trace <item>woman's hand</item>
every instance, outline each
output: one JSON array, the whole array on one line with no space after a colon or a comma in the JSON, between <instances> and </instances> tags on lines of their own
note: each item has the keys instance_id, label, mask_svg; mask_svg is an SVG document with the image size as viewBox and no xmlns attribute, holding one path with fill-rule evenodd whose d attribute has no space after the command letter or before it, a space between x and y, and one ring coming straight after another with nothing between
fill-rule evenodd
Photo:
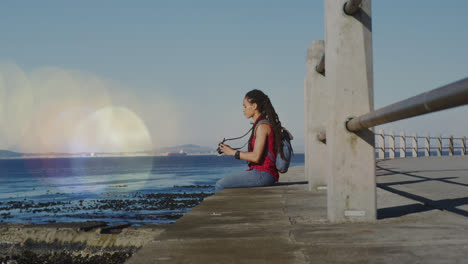
<instances>
[{"instance_id":1,"label":"woman's hand","mask_svg":"<svg viewBox=\"0 0 468 264\"><path fill-rule=\"evenodd\" d=\"M230 146L223 144L218 145L220 146L220 151L225 154L230 156L234 156L236 152L236 150L232 149Z\"/></svg>"}]
</instances>

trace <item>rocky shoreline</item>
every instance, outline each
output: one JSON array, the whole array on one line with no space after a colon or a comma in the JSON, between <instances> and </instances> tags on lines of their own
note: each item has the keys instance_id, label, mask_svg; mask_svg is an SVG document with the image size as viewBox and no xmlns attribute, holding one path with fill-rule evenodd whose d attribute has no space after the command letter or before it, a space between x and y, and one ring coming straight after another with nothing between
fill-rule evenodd
<instances>
[{"instance_id":1,"label":"rocky shoreline","mask_svg":"<svg viewBox=\"0 0 468 264\"><path fill-rule=\"evenodd\" d=\"M110 225L106 222L98 221L87 221L89 222L33 224L0 223L0 264L65 263L123 263L129 258L140 248L163 232L167 228L168 224L161 224L134 226L127 224L118 224ZM54 213L62 211L72 212L78 210L84 211L109 210L132 212L144 210L158 210L165 209L169 212L157 216L175 221L184 215L183 214L170 212L194 207L202 202L205 197L212 195L212 193L187 193L165 193L137 194L126 199L116 199L96 200L92 202L71 204L65 202L41 203L25 200L0 203L0 208L3 212L17 209L34 214L42 212ZM3 213L0 218L7 220L11 218L8 213ZM93 214L84 214L83 219L93 219ZM207 188L213 186L193 186L195 188ZM183 186L187 188L192 186Z\"/></svg>"},{"instance_id":2,"label":"rocky shoreline","mask_svg":"<svg viewBox=\"0 0 468 264\"><path fill-rule=\"evenodd\" d=\"M26 251L19 255L8 256L4 258L0 257L0 264L36 264L40 263L69 264L118 264L123 263L132 255L124 252L106 253L101 255L85 256L75 256L71 254L63 252L50 254L49 253L43 254L37 254L31 251Z\"/></svg>"},{"instance_id":3,"label":"rocky shoreline","mask_svg":"<svg viewBox=\"0 0 468 264\"><path fill-rule=\"evenodd\" d=\"M109 197L106 199L86 199L70 201L65 200L59 201L55 200L51 201L40 202L30 199L13 200L0 202L0 223L5 223L12 222L20 215L32 222L42 218L53 219L48 221L66 222L70 222L69 219L78 220L82 219L86 220L105 221L123 223L128 222L132 223L141 222L144 224L162 221L165 223L171 223L182 217L186 209L190 209L202 202L204 198L212 195L212 192L205 192L184 192L162 193L134 193L124 197L119 196L115 194L103 194ZM187 190L211 188L214 186L195 186L182 186L179 188Z\"/></svg>"},{"instance_id":4,"label":"rocky shoreline","mask_svg":"<svg viewBox=\"0 0 468 264\"><path fill-rule=\"evenodd\" d=\"M121 225L113 226L108 226L102 222L87 222L83 223L65 223L38 225L6 224L0 224L0 263L114 263L124 263L133 253L165 230L166 225L149 225L137 227L129 227Z\"/></svg>"}]
</instances>

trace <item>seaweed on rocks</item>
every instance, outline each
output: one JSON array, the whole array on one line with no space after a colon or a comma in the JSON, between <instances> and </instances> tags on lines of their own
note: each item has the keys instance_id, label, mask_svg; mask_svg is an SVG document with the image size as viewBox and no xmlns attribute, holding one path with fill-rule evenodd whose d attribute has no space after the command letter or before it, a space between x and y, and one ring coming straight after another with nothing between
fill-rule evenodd
<instances>
[{"instance_id":1,"label":"seaweed on rocks","mask_svg":"<svg viewBox=\"0 0 468 264\"><path fill-rule=\"evenodd\" d=\"M80 264L109 263L124 263L138 249L135 247L104 247L87 246L83 243L71 242L61 242L57 241L51 242L47 242L34 241L28 238L23 245L17 245L5 250L0 250L0 263L34 264L51 263L62 263L71 264L76 263ZM82 252L88 252L86 254Z\"/></svg>"},{"instance_id":2,"label":"seaweed on rocks","mask_svg":"<svg viewBox=\"0 0 468 264\"><path fill-rule=\"evenodd\" d=\"M36 221L35 223L55 222L63 222L63 219L73 219L70 221L76 221L76 219L97 219L113 222L110 224L122 224L122 222L111 219L124 219L133 224L131 220L143 222L145 216L150 216L149 220L160 220L167 223L176 220L182 216L186 211L198 205L207 197L214 194L211 192L177 192L155 193L144 193L138 192L125 198L116 197L105 199L95 199L77 200L72 202L68 201L60 201L38 202L31 200L18 200L6 202L0 205L0 221L8 222L15 218L19 213L23 217L22 221L29 221L33 219L45 219L40 222ZM205 186L195 185L198 188ZM152 214L146 211L155 211ZM154 218L150 215L158 215Z\"/></svg>"},{"instance_id":3,"label":"seaweed on rocks","mask_svg":"<svg viewBox=\"0 0 468 264\"><path fill-rule=\"evenodd\" d=\"M74 255L66 252L50 253L43 253L39 254L32 251L25 251L20 254L16 254L11 256L0 257L0 263L10 264L41 264L45 263L66 264L104 264L102 263L111 264L119 264L124 263L127 259L131 257L132 252L122 252L104 253L100 255L87 255L83 256L79 255Z\"/></svg>"}]
</instances>

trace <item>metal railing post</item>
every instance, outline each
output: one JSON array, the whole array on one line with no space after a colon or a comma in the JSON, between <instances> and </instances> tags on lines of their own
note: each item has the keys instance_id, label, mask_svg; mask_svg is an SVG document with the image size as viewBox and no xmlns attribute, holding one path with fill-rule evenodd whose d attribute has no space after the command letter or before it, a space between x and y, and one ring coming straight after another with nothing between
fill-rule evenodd
<instances>
[{"instance_id":1,"label":"metal railing post","mask_svg":"<svg viewBox=\"0 0 468 264\"><path fill-rule=\"evenodd\" d=\"M424 156L430 156L430 138L428 134L426 132L425 139L425 143Z\"/></svg>"},{"instance_id":2,"label":"metal railing post","mask_svg":"<svg viewBox=\"0 0 468 264\"><path fill-rule=\"evenodd\" d=\"M453 135L450 135L449 140L449 156L453 156L454 152L453 139Z\"/></svg>"},{"instance_id":3,"label":"metal railing post","mask_svg":"<svg viewBox=\"0 0 468 264\"><path fill-rule=\"evenodd\" d=\"M412 157L417 157L418 155L418 142L417 135L418 134L414 133L412 135Z\"/></svg>"},{"instance_id":4,"label":"metal railing post","mask_svg":"<svg viewBox=\"0 0 468 264\"><path fill-rule=\"evenodd\" d=\"M367 222L376 220L376 190L375 167L375 137L373 132L367 129L357 133L352 133L346 130L343 121L352 116L356 116L373 110L373 83L371 15L371 0L362 0L359 11L352 16L343 15L344 0L325 0L325 42L326 88L329 93L329 108L334 110L329 112L326 140L328 148L328 190L327 194L328 216L330 222Z\"/></svg>"},{"instance_id":5,"label":"metal railing post","mask_svg":"<svg viewBox=\"0 0 468 264\"><path fill-rule=\"evenodd\" d=\"M391 130L389 134L389 159L394 159L395 157L395 139L393 131Z\"/></svg>"},{"instance_id":6,"label":"metal railing post","mask_svg":"<svg viewBox=\"0 0 468 264\"><path fill-rule=\"evenodd\" d=\"M462 138L462 148L461 155L465 155L466 153L466 138L464 135Z\"/></svg>"},{"instance_id":7,"label":"metal railing post","mask_svg":"<svg viewBox=\"0 0 468 264\"><path fill-rule=\"evenodd\" d=\"M437 156L442 156L442 138L440 134L438 134L437 137L437 141L438 145L437 150Z\"/></svg>"},{"instance_id":8,"label":"metal railing post","mask_svg":"<svg viewBox=\"0 0 468 264\"><path fill-rule=\"evenodd\" d=\"M384 159L385 157L385 142L384 131L383 129L379 129L378 138L378 148L377 146L378 159Z\"/></svg>"},{"instance_id":9,"label":"metal railing post","mask_svg":"<svg viewBox=\"0 0 468 264\"><path fill-rule=\"evenodd\" d=\"M328 116L328 98L325 83L325 77L316 71L316 65L320 61L325 48L323 40L317 40L312 42L307 51L306 66L306 74L304 86L305 126L305 178L308 182L310 191L318 191L326 188L327 184L327 166L323 165L328 163L327 147L325 143L320 141L319 136L325 134Z\"/></svg>"},{"instance_id":10,"label":"metal railing post","mask_svg":"<svg viewBox=\"0 0 468 264\"><path fill-rule=\"evenodd\" d=\"M400 153L399 157L401 158L405 158L406 156L406 139L405 134L404 132L400 132Z\"/></svg>"}]
</instances>

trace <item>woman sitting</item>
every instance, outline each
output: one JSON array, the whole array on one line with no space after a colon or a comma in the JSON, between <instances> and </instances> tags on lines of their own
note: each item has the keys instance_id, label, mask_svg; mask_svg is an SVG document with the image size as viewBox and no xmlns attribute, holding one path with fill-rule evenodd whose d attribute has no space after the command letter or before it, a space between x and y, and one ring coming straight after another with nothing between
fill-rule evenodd
<instances>
[{"instance_id":1,"label":"woman sitting","mask_svg":"<svg viewBox=\"0 0 468 264\"><path fill-rule=\"evenodd\" d=\"M245 171L231 175L226 176L217 182L215 188L215 193L227 188L270 186L279 180L279 174L275 164L268 152L275 158L278 152L284 158L281 134L282 127L278 117L267 95L259 90L252 90L246 94L243 103L243 113L246 118L252 118L254 121L252 133L249 140L248 148L248 152L242 152L234 149L224 144L220 144L220 151L225 154L249 162L249 169ZM269 122L263 122L256 126L262 120L266 120Z\"/></svg>"}]
</instances>

